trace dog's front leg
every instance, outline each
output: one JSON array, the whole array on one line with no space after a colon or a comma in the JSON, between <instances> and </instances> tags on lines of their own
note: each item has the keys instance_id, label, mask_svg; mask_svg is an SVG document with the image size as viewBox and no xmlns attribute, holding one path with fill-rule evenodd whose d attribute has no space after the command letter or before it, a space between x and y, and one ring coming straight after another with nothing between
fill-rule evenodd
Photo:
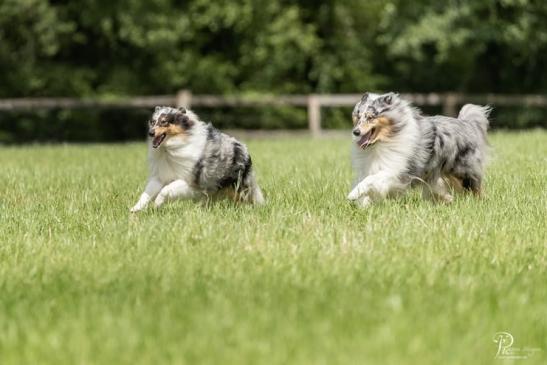
<instances>
[{"instance_id":1,"label":"dog's front leg","mask_svg":"<svg viewBox=\"0 0 547 365\"><path fill-rule=\"evenodd\" d=\"M357 200L364 195L368 195L368 194L372 187L375 179L377 179L377 174L373 175L370 175L365 178L356 184L346 198L351 201L355 201Z\"/></svg>"},{"instance_id":2,"label":"dog's front leg","mask_svg":"<svg viewBox=\"0 0 547 365\"><path fill-rule=\"evenodd\" d=\"M380 172L376 174L368 176L356 185L354 189L349 194L347 198L351 201L354 201L361 206L365 207L371 204L373 200L379 200L384 198L391 192L402 187L400 180L397 175L385 172Z\"/></svg>"},{"instance_id":3,"label":"dog's front leg","mask_svg":"<svg viewBox=\"0 0 547 365\"><path fill-rule=\"evenodd\" d=\"M156 208L158 208L167 200L174 200L180 198L189 198L193 197L195 192L193 188L189 186L189 184L182 180L176 180L163 187L157 196L154 203Z\"/></svg>"},{"instance_id":4,"label":"dog's front leg","mask_svg":"<svg viewBox=\"0 0 547 365\"><path fill-rule=\"evenodd\" d=\"M153 177L149 179L144 191L141 195L138 201L135 205L130 211L131 213L137 212L145 208L151 200L155 198L161 190L163 185L157 178Z\"/></svg>"}]
</instances>

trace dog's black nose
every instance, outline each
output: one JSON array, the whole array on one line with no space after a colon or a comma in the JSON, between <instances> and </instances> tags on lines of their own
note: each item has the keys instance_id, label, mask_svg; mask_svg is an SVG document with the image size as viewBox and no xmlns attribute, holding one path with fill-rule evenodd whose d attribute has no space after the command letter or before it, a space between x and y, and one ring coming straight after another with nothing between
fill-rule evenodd
<instances>
[{"instance_id":1,"label":"dog's black nose","mask_svg":"<svg viewBox=\"0 0 547 365\"><path fill-rule=\"evenodd\" d=\"M360 135L360 131L359 128L354 128L352 132L354 136L358 136Z\"/></svg>"},{"instance_id":2,"label":"dog's black nose","mask_svg":"<svg viewBox=\"0 0 547 365\"><path fill-rule=\"evenodd\" d=\"M148 134L150 137L154 137L155 133L153 129L149 129Z\"/></svg>"}]
</instances>

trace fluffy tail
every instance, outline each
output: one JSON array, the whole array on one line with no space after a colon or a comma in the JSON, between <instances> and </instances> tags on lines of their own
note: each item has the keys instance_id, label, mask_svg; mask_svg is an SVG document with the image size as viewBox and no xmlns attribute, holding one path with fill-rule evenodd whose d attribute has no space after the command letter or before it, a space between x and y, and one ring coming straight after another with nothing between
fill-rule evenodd
<instances>
[{"instance_id":1,"label":"fluffy tail","mask_svg":"<svg viewBox=\"0 0 547 365\"><path fill-rule=\"evenodd\" d=\"M462 180L462 187L465 189L470 189L478 193L480 192L480 188L483 171L485 165L488 161L488 153L489 147L487 139L487 131L489 124L489 116L492 110L491 106L483 106L471 104L467 104L462 107L458 116L458 119L477 125L482 132L482 139L484 143L479 144L480 156L478 160L479 164L478 173L474 175L480 176L471 180L467 179ZM472 185L469 185L471 181Z\"/></svg>"},{"instance_id":2,"label":"fluffy tail","mask_svg":"<svg viewBox=\"0 0 547 365\"><path fill-rule=\"evenodd\" d=\"M462 120L471 121L477 124L482 130L486 134L489 124L488 118L492 110L491 106L483 106L472 104L465 104L459 112L458 119Z\"/></svg>"}]
</instances>

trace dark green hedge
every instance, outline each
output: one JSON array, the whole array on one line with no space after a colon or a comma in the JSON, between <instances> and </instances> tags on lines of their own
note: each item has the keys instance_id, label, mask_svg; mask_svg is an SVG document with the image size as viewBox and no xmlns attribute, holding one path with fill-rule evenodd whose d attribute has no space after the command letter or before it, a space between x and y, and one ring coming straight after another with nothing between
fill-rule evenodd
<instances>
[{"instance_id":1,"label":"dark green hedge","mask_svg":"<svg viewBox=\"0 0 547 365\"><path fill-rule=\"evenodd\" d=\"M271 94L352 93L368 90L392 90L401 92L524 93L547 93L547 2L543 0L468 0L448 1L426 0L323 0L247 0L233 1L188 0L183 2L174 0L2 0L0 4L0 98L34 96L106 96L173 94L180 89L188 89L197 94L267 93ZM117 140L137 137L142 131L137 126L143 111L62 111L0 115L0 135L3 141L38 140ZM280 109L214 111L216 121L231 127L274 128L296 128L306 124L302 110ZM497 114L500 126L519 127L541 125L543 110L515 110ZM327 110L325 124L340 127L345 119L341 111ZM115 125L115 130L105 133L105 127Z\"/></svg>"}]
</instances>

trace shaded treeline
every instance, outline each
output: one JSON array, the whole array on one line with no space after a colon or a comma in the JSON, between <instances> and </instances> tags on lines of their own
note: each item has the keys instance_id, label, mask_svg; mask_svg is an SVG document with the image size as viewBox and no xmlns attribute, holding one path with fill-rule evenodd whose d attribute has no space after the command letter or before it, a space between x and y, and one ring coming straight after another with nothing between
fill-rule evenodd
<instances>
[{"instance_id":1,"label":"shaded treeline","mask_svg":"<svg viewBox=\"0 0 547 365\"><path fill-rule=\"evenodd\" d=\"M0 3L0 97L174 94L178 89L185 88L197 93L333 93L372 90L394 90L404 92L452 91L478 93L546 93L547 87L547 2L540 0L419 0L319 1L243 0L239 1L107 0L5 0ZM0 140L120 140L141 136L143 111L53 111L34 113L0 113ZM231 127L300 127L305 125L305 111L290 108L255 110L204 110L206 118L222 119L219 124ZM517 127L544 125L545 114L542 110L512 109L495 115L497 126ZM329 110L324 121L330 126L341 126L348 121L347 110ZM115 129L108 134L100 130L105 124Z\"/></svg>"}]
</instances>

